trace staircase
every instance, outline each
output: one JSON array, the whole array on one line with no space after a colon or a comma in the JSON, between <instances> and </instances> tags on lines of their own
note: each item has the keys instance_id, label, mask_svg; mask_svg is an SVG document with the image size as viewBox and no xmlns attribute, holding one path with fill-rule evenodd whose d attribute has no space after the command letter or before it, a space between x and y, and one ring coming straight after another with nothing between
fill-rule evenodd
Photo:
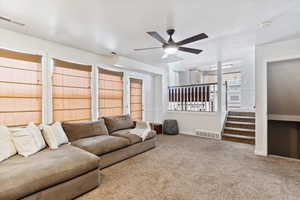
<instances>
[{"instance_id":1,"label":"staircase","mask_svg":"<svg viewBox=\"0 0 300 200\"><path fill-rule=\"evenodd\" d=\"M229 111L225 125L222 135L222 140L230 141L234 142L245 143L254 145L255 143L255 113L253 112L239 112Z\"/></svg>"}]
</instances>

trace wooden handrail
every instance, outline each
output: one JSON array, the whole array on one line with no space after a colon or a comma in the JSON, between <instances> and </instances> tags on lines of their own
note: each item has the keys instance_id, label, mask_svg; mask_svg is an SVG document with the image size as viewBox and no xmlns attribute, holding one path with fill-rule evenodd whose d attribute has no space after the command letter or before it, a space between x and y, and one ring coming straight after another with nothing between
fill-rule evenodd
<instances>
[{"instance_id":1,"label":"wooden handrail","mask_svg":"<svg viewBox=\"0 0 300 200\"><path fill-rule=\"evenodd\" d=\"M168 88L178 88L181 87L179 88L184 87L195 87L204 86L217 85L217 83L208 83L204 84L195 84L189 85L175 86L168 86Z\"/></svg>"}]
</instances>

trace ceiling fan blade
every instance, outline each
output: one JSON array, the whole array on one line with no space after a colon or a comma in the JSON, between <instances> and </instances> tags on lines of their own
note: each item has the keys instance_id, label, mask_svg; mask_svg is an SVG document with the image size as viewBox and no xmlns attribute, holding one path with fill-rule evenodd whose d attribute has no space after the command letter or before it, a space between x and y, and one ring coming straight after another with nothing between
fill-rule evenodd
<instances>
[{"instance_id":1,"label":"ceiling fan blade","mask_svg":"<svg viewBox=\"0 0 300 200\"><path fill-rule=\"evenodd\" d=\"M179 47L178 50L190 53L197 54L201 53L203 51L199 49L198 49L183 47Z\"/></svg>"},{"instance_id":2,"label":"ceiling fan blade","mask_svg":"<svg viewBox=\"0 0 300 200\"><path fill-rule=\"evenodd\" d=\"M157 40L164 44L166 44L167 43L165 39L160 36L157 32L151 31L153 32L147 32L147 34L148 34Z\"/></svg>"},{"instance_id":3,"label":"ceiling fan blade","mask_svg":"<svg viewBox=\"0 0 300 200\"><path fill-rule=\"evenodd\" d=\"M177 42L177 45L181 45L179 46L194 42L207 38L209 37L204 33L202 33L197 35L196 35L189 38L183 40L179 42Z\"/></svg>"},{"instance_id":4,"label":"ceiling fan blade","mask_svg":"<svg viewBox=\"0 0 300 200\"><path fill-rule=\"evenodd\" d=\"M161 49L163 47L151 47L149 48L144 48L134 49L134 51L138 51L147 50L157 49Z\"/></svg>"}]
</instances>

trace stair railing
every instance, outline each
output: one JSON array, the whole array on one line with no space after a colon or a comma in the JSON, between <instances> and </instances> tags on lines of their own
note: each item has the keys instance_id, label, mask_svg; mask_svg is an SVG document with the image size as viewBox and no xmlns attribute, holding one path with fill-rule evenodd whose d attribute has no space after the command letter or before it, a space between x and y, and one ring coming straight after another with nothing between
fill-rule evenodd
<instances>
[{"instance_id":1,"label":"stair railing","mask_svg":"<svg viewBox=\"0 0 300 200\"><path fill-rule=\"evenodd\" d=\"M168 110L171 111L176 111L199 112L216 112L217 110L217 97L218 93L217 88L217 83L212 83L208 84L198 84L179 86L174 86L168 87L169 101Z\"/></svg>"}]
</instances>

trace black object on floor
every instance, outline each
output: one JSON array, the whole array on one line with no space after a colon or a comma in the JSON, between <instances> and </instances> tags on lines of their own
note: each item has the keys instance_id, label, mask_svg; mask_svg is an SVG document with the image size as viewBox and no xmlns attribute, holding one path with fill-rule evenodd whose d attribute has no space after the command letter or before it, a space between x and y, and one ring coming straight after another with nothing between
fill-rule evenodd
<instances>
[{"instance_id":1,"label":"black object on floor","mask_svg":"<svg viewBox=\"0 0 300 200\"><path fill-rule=\"evenodd\" d=\"M165 120L164 119L163 128L163 133L169 135L175 135L179 134L179 130L177 120L169 119Z\"/></svg>"}]
</instances>

